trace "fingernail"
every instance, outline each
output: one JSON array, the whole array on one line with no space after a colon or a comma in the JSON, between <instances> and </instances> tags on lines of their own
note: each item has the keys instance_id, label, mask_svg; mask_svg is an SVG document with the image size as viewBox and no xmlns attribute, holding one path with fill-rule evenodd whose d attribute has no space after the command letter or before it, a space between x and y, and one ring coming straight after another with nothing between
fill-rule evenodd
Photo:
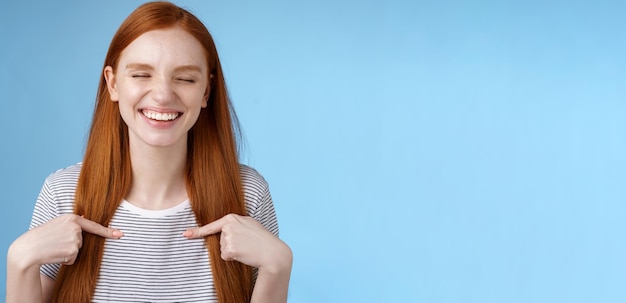
<instances>
[{"instance_id":1,"label":"fingernail","mask_svg":"<svg viewBox=\"0 0 626 303\"><path fill-rule=\"evenodd\" d=\"M193 232L189 230L188 230L184 232L183 235L185 237L189 238L193 236Z\"/></svg>"},{"instance_id":2,"label":"fingernail","mask_svg":"<svg viewBox=\"0 0 626 303\"><path fill-rule=\"evenodd\" d=\"M123 236L123 233L122 232L118 230L114 230L112 233L112 234L114 237L118 237L118 238Z\"/></svg>"}]
</instances>

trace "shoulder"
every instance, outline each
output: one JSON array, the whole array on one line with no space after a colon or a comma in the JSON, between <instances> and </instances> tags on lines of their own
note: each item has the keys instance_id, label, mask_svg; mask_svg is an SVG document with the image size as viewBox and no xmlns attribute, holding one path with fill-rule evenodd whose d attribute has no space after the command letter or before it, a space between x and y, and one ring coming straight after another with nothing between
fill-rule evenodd
<instances>
[{"instance_id":1,"label":"shoulder","mask_svg":"<svg viewBox=\"0 0 626 303\"><path fill-rule=\"evenodd\" d=\"M62 214L71 213L73 210L74 196L82 164L78 163L71 166L58 170L47 177L37 199L35 206L31 223L31 228L42 224Z\"/></svg>"},{"instance_id":2,"label":"shoulder","mask_svg":"<svg viewBox=\"0 0 626 303\"><path fill-rule=\"evenodd\" d=\"M47 177L46 182L53 184L60 183L73 182L77 181L81 171L82 162L80 162L75 164L58 170L51 174Z\"/></svg>"},{"instance_id":3,"label":"shoulder","mask_svg":"<svg viewBox=\"0 0 626 303\"><path fill-rule=\"evenodd\" d=\"M263 191L267 191L268 184L262 175L258 171L253 168L246 165L240 164L240 176L244 191L247 193L250 191L253 192L259 192L260 195Z\"/></svg>"},{"instance_id":4,"label":"shoulder","mask_svg":"<svg viewBox=\"0 0 626 303\"><path fill-rule=\"evenodd\" d=\"M258 209L263 207L263 205L271 201L268 184L262 175L253 168L242 164L240 166L240 174L246 207L248 214L253 214L257 213Z\"/></svg>"},{"instance_id":5,"label":"shoulder","mask_svg":"<svg viewBox=\"0 0 626 303\"><path fill-rule=\"evenodd\" d=\"M44 188L51 192L50 193L59 198L69 198L73 199L74 194L78 180L81 171L82 163L76 163L76 164L60 169L51 174L46 178Z\"/></svg>"}]
</instances>

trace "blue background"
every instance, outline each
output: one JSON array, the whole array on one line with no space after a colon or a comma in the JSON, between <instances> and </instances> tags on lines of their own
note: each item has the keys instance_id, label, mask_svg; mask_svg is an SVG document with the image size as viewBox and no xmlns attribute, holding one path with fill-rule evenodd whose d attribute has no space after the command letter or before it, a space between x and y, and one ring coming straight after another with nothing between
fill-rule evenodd
<instances>
[{"instance_id":1,"label":"blue background","mask_svg":"<svg viewBox=\"0 0 626 303\"><path fill-rule=\"evenodd\" d=\"M626 85L626 25L624 1L267 1L176 1L201 17L216 39L232 98L247 138L242 160L258 169L269 180L280 222L282 238L292 247L295 255L289 302L626 302L626 245L624 239L626 204ZM122 21L141 1L1 1L0 6L0 104L2 109L0 158L1 210L0 257L4 261L10 243L27 229L35 199L47 174L81 160L103 60L111 38ZM6 268L5 261L0 262L0 283L4 284Z\"/></svg>"}]
</instances>

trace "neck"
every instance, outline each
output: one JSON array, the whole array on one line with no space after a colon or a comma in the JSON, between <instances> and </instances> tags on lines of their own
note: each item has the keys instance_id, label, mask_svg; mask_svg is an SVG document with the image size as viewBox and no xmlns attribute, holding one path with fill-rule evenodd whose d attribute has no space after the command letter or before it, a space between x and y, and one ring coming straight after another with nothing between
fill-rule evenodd
<instances>
[{"instance_id":1,"label":"neck","mask_svg":"<svg viewBox=\"0 0 626 303\"><path fill-rule=\"evenodd\" d=\"M179 204L187 199L185 172L186 159L187 155L186 144L172 147L148 147L144 146L140 147L131 143L130 146L132 174L132 182L130 191L126 198L127 201L141 208L155 210L169 208Z\"/></svg>"}]
</instances>

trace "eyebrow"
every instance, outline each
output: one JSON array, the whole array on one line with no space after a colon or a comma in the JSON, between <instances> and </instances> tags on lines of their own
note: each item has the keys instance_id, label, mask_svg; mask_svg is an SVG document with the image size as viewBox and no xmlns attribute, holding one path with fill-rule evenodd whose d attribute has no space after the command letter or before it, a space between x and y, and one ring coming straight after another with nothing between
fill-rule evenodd
<instances>
[{"instance_id":1,"label":"eyebrow","mask_svg":"<svg viewBox=\"0 0 626 303\"><path fill-rule=\"evenodd\" d=\"M138 63L131 63L127 65L126 64L126 69L150 70L154 70L152 66L148 64ZM199 66L193 65L182 65L184 66L179 66L174 69L175 72L191 71L202 72L202 70Z\"/></svg>"},{"instance_id":2,"label":"eyebrow","mask_svg":"<svg viewBox=\"0 0 626 303\"><path fill-rule=\"evenodd\" d=\"M174 71L176 72L187 71L192 71L201 72L202 70L199 66L193 65L186 65L182 66L176 67Z\"/></svg>"},{"instance_id":3,"label":"eyebrow","mask_svg":"<svg viewBox=\"0 0 626 303\"><path fill-rule=\"evenodd\" d=\"M127 65L126 64L126 69L136 69L147 70L151 70L154 68L148 64L135 63L131 63Z\"/></svg>"}]
</instances>

